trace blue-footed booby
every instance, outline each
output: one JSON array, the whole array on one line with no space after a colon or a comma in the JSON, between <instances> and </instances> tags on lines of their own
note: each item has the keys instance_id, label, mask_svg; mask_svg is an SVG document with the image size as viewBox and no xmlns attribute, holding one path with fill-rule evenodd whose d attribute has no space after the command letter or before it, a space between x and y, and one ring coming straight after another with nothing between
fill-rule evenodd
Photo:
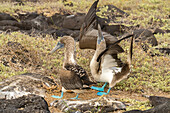
<instances>
[{"instance_id":1,"label":"blue-footed booby","mask_svg":"<svg viewBox=\"0 0 170 113\"><path fill-rule=\"evenodd\" d=\"M79 48L82 49L96 49L96 43L98 35L98 31L99 30L95 29L98 23L98 19L96 13L97 3L98 5L99 0L96 0L92 5L87 14L85 17L84 21L81 27L79 37ZM115 42L118 41L118 38L113 36L106 32L103 32L101 31L106 43L106 47L110 46L109 47L109 50L106 52L109 53L111 55L114 60L114 63L118 65L120 67L124 66L123 65L122 61L117 57L117 54L120 53L124 52L123 48L118 45L118 43L111 45ZM102 88L90 87L93 89L100 91L104 91L104 87L106 86L106 82ZM131 37L131 34L128 34L124 36L127 37Z\"/></svg>"},{"instance_id":2,"label":"blue-footed booby","mask_svg":"<svg viewBox=\"0 0 170 113\"><path fill-rule=\"evenodd\" d=\"M89 80L89 77L84 69L76 63L75 56L75 42L73 38L69 36L63 36L59 41L56 46L52 49L50 53L52 53L56 51L58 49L66 47L65 48L64 61L63 65L63 69L62 69L59 71L60 79L62 87L62 89L61 96L57 96L53 95L52 97L57 98L61 98L63 97L63 93L67 91L68 90L70 90L78 94L77 95L75 98L71 98L74 99L78 99L79 92L80 93L82 93L90 89L88 85L92 84L94 83Z\"/></svg>"},{"instance_id":3,"label":"blue-footed booby","mask_svg":"<svg viewBox=\"0 0 170 113\"><path fill-rule=\"evenodd\" d=\"M124 79L129 75L131 68L130 69L132 59L132 55L133 41L133 37L132 35L130 49L127 62L122 64L124 65L120 67L115 61L115 60L109 52L110 46L107 47L106 42L101 30L100 25L98 25L98 36L96 46L96 50L94 55L90 63L90 67L92 75L96 81L101 82L106 82L104 86L106 86L106 83L109 83L109 88L107 92L98 92L97 95L101 95L105 94L106 95L110 92L111 88L115 86L116 84L117 83ZM122 40L127 38L129 37L127 37L119 40L114 43L113 42L113 46L118 43ZM100 88L98 89L104 91L104 87ZM92 89L97 89L97 87L92 87ZM115 49L114 51L116 51Z\"/></svg>"}]
</instances>

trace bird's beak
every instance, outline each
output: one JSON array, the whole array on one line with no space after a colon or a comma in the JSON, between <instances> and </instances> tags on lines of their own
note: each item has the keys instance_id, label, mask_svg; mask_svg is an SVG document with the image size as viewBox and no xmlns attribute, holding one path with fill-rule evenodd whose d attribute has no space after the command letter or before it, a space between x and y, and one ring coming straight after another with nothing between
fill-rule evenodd
<instances>
[{"instance_id":1,"label":"bird's beak","mask_svg":"<svg viewBox=\"0 0 170 113\"><path fill-rule=\"evenodd\" d=\"M101 44L99 43L104 39L100 25L98 23L98 33L97 44Z\"/></svg>"},{"instance_id":2,"label":"bird's beak","mask_svg":"<svg viewBox=\"0 0 170 113\"><path fill-rule=\"evenodd\" d=\"M51 50L49 54L51 54L55 52L56 50L64 47L64 44L63 44L59 42L58 42L56 46Z\"/></svg>"}]
</instances>

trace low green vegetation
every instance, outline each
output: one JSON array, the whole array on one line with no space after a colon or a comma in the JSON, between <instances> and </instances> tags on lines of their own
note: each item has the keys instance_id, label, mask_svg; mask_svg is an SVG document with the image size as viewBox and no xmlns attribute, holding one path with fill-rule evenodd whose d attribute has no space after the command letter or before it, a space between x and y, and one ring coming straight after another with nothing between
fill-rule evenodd
<instances>
[{"instance_id":1,"label":"low green vegetation","mask_svg":"<svg viewBox=\"0 0 170 113\"><path fill-rule=\"evenodd\" d=\"M153 92L154 93L159 91L168 92L170 91L170 73L169 68L170 66L169 61L169 57L168 55L158 56L153 56L155 57L150 56L149 51L146 53L141 49L140 44L136 44L138 43L134 44L133 59L132 63L133 67L132 68L132 72L128 78L129 79L124 80L117 84L118 85L114 88L128 91L143 92L143 91L149 93L149 92ZM159 43L159 47L163 47L168 48L168 44L166 44L168 40L167 39L170 35L168 34L163 36L157 35L156 36L159 42L163 42L161 43ZM127 58L128 50L127 52L120 55L121 58L125 60ZM159 51L151 47L150 51L161 54ZM129 42L122 42L120 43L125 44L125 49L129 49L128 47Z\"/></svg>"},{"instance_id":2,"label":"low green vegetation","mask_svg":"<svg viewBox=\"0 0 170 113\"><path fill-rule=\"evenodd\" d=\"M130 104L127 108L126 110L128 111L136 109L141 110L145 110L153 108L152 107L149 102L150 101L141 101L133 99L125 98L127 99L121 99L121 101L127 104Z\"/></svg>"}]
</instances>

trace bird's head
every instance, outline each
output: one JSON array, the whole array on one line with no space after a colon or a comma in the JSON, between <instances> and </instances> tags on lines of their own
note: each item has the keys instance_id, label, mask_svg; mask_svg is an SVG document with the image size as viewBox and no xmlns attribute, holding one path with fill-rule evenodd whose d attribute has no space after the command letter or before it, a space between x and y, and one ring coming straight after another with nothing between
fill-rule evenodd
<instances>
[{"instance_id":1,"label":"bird's head","mask_svg":"<svg viewBox=\"0 0 170 113\"><path fill-rule=\"evenodd\" d=\"M68 36L62 36L64 37L60 38L57 44L50 52L50 54L54 53L56 50L63 48L69 44L74 43L74 39L72 37Z\"/></svg>"}]
</instances>

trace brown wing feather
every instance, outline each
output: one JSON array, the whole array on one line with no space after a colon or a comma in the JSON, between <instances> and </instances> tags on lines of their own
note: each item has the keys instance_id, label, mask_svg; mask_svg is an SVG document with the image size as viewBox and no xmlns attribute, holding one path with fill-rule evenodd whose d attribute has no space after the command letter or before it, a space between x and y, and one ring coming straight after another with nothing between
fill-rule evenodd
<instances>
[{"instance_id":1,"label":"brown wing feather","mask_svg":"<svg viewBox=\"0 0 170 113\"><path fill-rule=\"evenodd\" d=\"M98 19L96 15L96 11L97 5L99 0L98 0L94 2L88 12L84 20L84 22L80 30L79 41L79 45L80 49L96 49L96 44L97 40L98 30L94 29L93 29L97 23L97 19ZM106 45L109 46L111 44L112 44L118 40L117 37L115 37L109 34L110 33L102 32L103 35L106 41ZM121 53L125 51L118 45L113 48L117 50L116 54L117 53Z\"/></svg>"},{"instance_id":2,"label":"brown wing feather","mask_svg":"<svg viewBox=\"0 0 170 113\"><path fill-rule=\"evenodd\" d=\"M126 78L127 78L128 74L129 75L131 67L130 67L132 60L133 48L133 44L134 36L133 38L132 36L130 45L129 54L127 60L127 62L123 64L123 66L121 72L119 72L115 74L113 79L110 85L110 87L112 87L116 85L116 83L117 83Z\"/></svg>"},{"instance_id":3,"label":"brown wing feather","mask_svg":"<svg viewBox=\"0 0 170 113\"><path fill-rule=\"evenodd\" d=\"M129 34L126 36L114 42L113 44L107 45L107 48L103 52L100 53L100 55L98 56L97 61L99 61L100 58L101 58L102 55L105 54L106 52L108 52L108 51L113 51L114 54L116 53L116 50L118 54L120 50L119 49L121 48L118 49L118 47L121 47L118 45L117 44L120 43L123 40L132 37L133 36L133 34ZM118 46L118 47L115 46ZM122 50L124 50L122 49ZM118 50L119 50L119 51Z\"/></svg>"},{"instance_id":4,"label":"brown wing feather","mask_svg":"<svg viewBox=\"0 0 170 113\"><path fill-rule=\"evenodd\" d=\"M80 32L81 30L80 35L80 41L82 37L86 32L87 30L88 32L88 28L89 30L92 26L93 28L94 22L97 22L96 14L96 10L97 6L99 0L98 0L93 3L85 17L84 22L82 26Z\"/></svg>"},{"instance_id":5,"label":"brown wing feather","mask_svg":"<svg viewBox=\"0 0 170 113\"><path fill-rule=\"evenodd\" d=\"M82 40L82 38L87 32L88 31L94 27L94 23L96 26L98 24L95 24L95 22L97 22L96 14L96 10L97 6L99 0L98 0L94 2L86 15L86 16L80 30L79 41L81 42L79 43L84 43L80 40ZM80 48L81 48L81 44L80 44Z\"/></svg>"},{"instance_id":6,"label":"brown wing feather","mask_svg":"<svg viewBox=\"0 0 170 113\"><path fill-rule=\"evenodd\" d=\"M61 71L60 69L60 79L62 87L63 87L67 90L80 89L81 89L83 88L83 84L79 76L73 71L66 70L62 69Z\"/></svg>"},{"instance_id":7,"label":"brown wing feather","mask_svg":"<svg viewBox=\"0 0 170 113\"><path fill-rule=\"evenodd\" d=\"M84 85L90 85L95 83L91 81L90 81L89 77L85 70L80 66L78 65L74 65L66 64L65 67L67 70L72 71L78 76L79 76L82 81Z\"/></svg>"}]
</instances>

